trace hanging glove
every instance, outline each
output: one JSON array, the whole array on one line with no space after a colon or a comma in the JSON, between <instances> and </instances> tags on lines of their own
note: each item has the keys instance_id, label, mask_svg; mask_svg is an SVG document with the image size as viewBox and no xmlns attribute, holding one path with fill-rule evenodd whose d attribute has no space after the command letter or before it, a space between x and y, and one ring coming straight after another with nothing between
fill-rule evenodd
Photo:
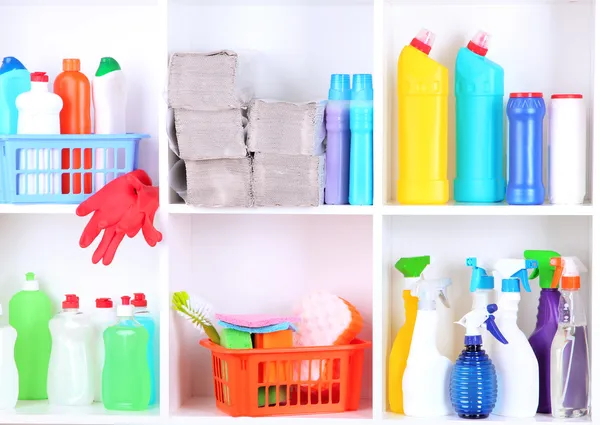
<instances>
[{"instance_id":1,"label":"hanging glove","mask_svg":"<svg viewBox=\"0 0 600 425\"><path fill-rule=\"evenodd\" d=\"M110 265L118 247L126 234L131 238L137 235L141 229L148 244L153 247L162 240L162 234L154 228L153 221L158 205L158 188L152 187L152 182L148 175L142 170L136 170L112 181L81 204L76 210L77 216L85 216L92 212L94 213L84 230L80 239L80 246L87 249L102 231L104 231L101 241L93 255L92 262L96 265L101 259L104 265Z\"/></svg>"}]
</instances>

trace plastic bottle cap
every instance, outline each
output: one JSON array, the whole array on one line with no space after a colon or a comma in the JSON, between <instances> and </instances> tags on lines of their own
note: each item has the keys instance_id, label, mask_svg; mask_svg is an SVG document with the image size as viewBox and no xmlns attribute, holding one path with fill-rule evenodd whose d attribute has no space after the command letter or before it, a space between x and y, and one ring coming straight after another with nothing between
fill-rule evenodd
<instances>
[{"instance_id":1,"label":"plastic bottle cap","mask_svg":"<svg viewBox=\"0 0 600 425\"><path fill-rule=\"evenodd\" d=\"M467 48L473 52L481 56L485 56L488 51L488 46L490 35L483 31L478 31L472 39L468 42Z\"/></svg>"},{"instance_id":2,"label":"plastic bottle cap","mask_svg":"<svg viewBox=\"0 0 600 425\"><path fill-rule=\"evenodd\" d=\"M580 276L563 276L561 282L561 286L563 290L579 290L580 288Z\"/></svg>"},{"instance_id":3,"label":"plastic bottle cap","mask_svg":"<svg viewBox=\"0 0 600 425\"><path fill-rule=\"evenodd\" d=\"M31 73L31 81L34 82L46 82L46 84L49 80L48 76L47 76L46 72L35 72Z\"/></svg>"},{"instance_id":4,"label":"plastic bottle cap","mask_svg":"<svg viewBox=\"0 0 600 425\"><path fill-rule=\"evenodd\" d=\"M96 308L104 308L102 309L109 308L113 308L113 303L111 299L109 298L98 298L100 299L96 299Z\"/></svg>"},{"instance_id":5,"label":"plastic bottle cap","mask_svg":"<svg viewBox=\"0 0 600 425\"><path fill-rule=\"evenodd\" d=\"M417 35L412 40L410 44L413 47L419 50L427 55L429 55L433 44L435 40L435 34L427 29L421 29Z\"/></svg>"},{"instance_id":6,"label":"plastic bottle cap","mask_svg":"<svg viewBox=\"0 0 600 425\"><path fill-rule=\"evenodd\" d=\"M68 59L63 59L63 71L79 71L80 69L80 60L78 59L70 58Z\"/></svg>"},{"instance_id":7,"label":"plastic bottle cap","mask_svg":"<svg viewBox=\"0 0 600 425\"><path fill-rule=\"evenodd\" d=\"M361 100L372 101L373 99L372 74L354 74L353 77L351 93L351 100Z\"/></svg>"},{"instance_id":8,"label":"plastic bottle cap","mask_svg":"<svg viewBox=\"0 0 600 425\"><path fill-rule=\"evenodd\" d=\"M23 286L23 290L28 291L35 291L39 290L39 282L35 279L35 275L33 272L29 272L27 273L26 274L26 281L25 281Z\"/></svg>"},{"instance_id":9,"label":"plastic bottle cap","mask_svg":"<svg viewBox=\"0 0 600 425\"><path fill-rule=\"evenodd\" d=\"M543 98L543 93L539 92L517 92L513 93L510 93L510 98Z\"/></svg>"},{"instance_id":10,"label":"plastic bottle cap","mask_svg":"<svg viewBox=\"0 0 600 425\"><path fill-rule=\"evenodd\" d=\"M122 304L117 307L117 316L120 317L133 317L133 308L130 304L131 297L127 296L121 296Z\"/></svg>"},{"instance_id":11,"label":"plastic bottle cap","mask_svg":"<svg viewBox=\"0 0 600 425\"><path fill-rule=\"evenodd\" d=\"M521 292L520 285L520 279L516 278L509 278L507 279L502 279L502 286L501 291L504 292L508 292L519 293Z\"/></svg>"},{"instance_id":12,"label":"plastic bottle cap","mask_svg":"<svg viewBox=\"0 0 600 425\"><path fill-rule=\"evenodd\" d=\"M332 74L331 76L329 93L328 100L350 100L351 93L350 82L350 74Z\"/></svg>"},{"instance_id":13,"label":"plastic bottle cap","mask_svg":"<svg viewBox=\"0 0 600 425\"><path fill-rule=\"evenodd\" d=\"M25 66L17 59L14 57L4 57L4 58L0 67L0 75L14 70L26 70Z\"/></svg>"},{"instance_id":14,"label":"plastic bottle cap","mask_svg":"<svg viewBox=\"0 0 600 425\"><path fill-rule=\"evenodd\" d=\"M114 58L110 57L104 57L100 59L100 63L95 75L97 77L99 77L114 71L121 70L121 68L119 64Z\"/></svg>"},{"instance_id":15,"label":"plastic bottle cap","mask_svg":"<svg viewBox=\"0 0 600 425\"><path fill-rule=\"evenodd\" d=\"M136 307L145 307L147 306L147 302L145 294L141 293L134 293L134 298L131 302L132 305Z\"/></svg>"},{"instance_id":16,"label":"plastic bottle cap","mask_svg":"<svg viewBox=\"0 0 600 425\"><path fill-rule=\"evenodd\" d=\"M73 294L68 294L62 304L62 308L65 309L78 309L79 307L79 297Z\"/></svg>"},{"instance_id":17,"label":"plastic bottle cap","mask_svg":"<svg viewBox=\"0 0 600 425\"><path fill-rule=\"evenodd\" d=\"M552 96L551 94L551 99L582 99L584 95L580 94L553 94Z\"/></svg>"}]
</instances>

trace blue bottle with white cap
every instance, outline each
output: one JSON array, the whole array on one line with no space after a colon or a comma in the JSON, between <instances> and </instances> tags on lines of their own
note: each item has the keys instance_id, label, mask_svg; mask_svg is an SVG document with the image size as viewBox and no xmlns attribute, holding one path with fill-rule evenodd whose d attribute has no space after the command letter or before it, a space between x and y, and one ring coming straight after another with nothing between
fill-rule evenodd
<instances>
[{"instance_id":1,"label":"blue bottle with white cap","mask_svg":"<svg viewBox=\"0 0 600 425\"><path fill-rule=\"evenodd\" d=\"M450 388L450 395L453 406L459 417L470 419L480 419L487 418L494 408L497 398L497 375L491 359L482 348L482 340L481 329L487 329L501 344L509 344L496 325L494 314L498 309L496 304L490 304L481 309L474 309L463 317L458 323L466 328L464 341L465 347L459 356L452 370Z\"/></svg>"},{"instance_id":2,"label":"blue bottle with white cap","mask_svg":"<svg viewBox=\"0 0 600 425\"><path fill-rule=\"evenodd\" d=\"M355 74L353 77L350 107L350 122L351 136L350 159L349 200L350 205L373 205L373 90L371 74Z\"/></svg>"},{"instance_id":3,"label":"blue bottle with white cap","mask_svg":"<svg viewBox=\"0 0 600 425\"><path fill-rule=\"evenodd\" d=\"M18 111L16 105L16 99L20 94L31 91L31 82L30 73L20 61L13 57L5 57L0 66L0 134L16 134L18 123Z\"/></svg>"}]
</instances>

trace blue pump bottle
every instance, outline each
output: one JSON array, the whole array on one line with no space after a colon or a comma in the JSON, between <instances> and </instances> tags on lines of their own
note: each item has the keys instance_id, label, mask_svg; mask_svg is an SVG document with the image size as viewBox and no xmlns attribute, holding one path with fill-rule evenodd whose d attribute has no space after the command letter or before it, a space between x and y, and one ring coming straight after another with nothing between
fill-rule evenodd
<instances>
[{"instance_id":1,"label":"blue pump bottle","mask_svg":"<svg viewBox=\"0 0 600 425\"><path fill-rule=\"evenodd\" d=\"M457 323L465 327L466 331L464 342L465 348L459 356L452 370L451 376L450 393L452 404L459 417L470 419L480 419L487 418L494 408L497 398L497 381L496 372L491 360L482 347L482 338L480 329L485 328L499 341L504 344L508 343L496 325L494 313L499 309L495 304L490 304L484 309L475 309L466 315Z\"/></svg>"}]
</instances>

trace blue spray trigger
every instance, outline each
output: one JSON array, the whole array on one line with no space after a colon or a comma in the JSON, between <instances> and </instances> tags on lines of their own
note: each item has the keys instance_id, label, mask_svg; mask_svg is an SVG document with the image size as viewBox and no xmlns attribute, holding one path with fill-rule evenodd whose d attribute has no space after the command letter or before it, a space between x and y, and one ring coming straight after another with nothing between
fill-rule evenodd
<instances>
[{"instance_id":1,"label":"blue spray trigger","mask_svg":"<svg viewBox=\"0 0 600 425\"><path fill-rule=\"evenodd\" d=\"M496 304L490 304L486 307L489 314L487 319L485 320L486 328L498 341L504 344L508 344L508 342L502 334L499 329L495 321L495 317L492 313L497 312L498 308Z\"/></svg>"},{"instance_id":2,"label":"blue spray trigger","mask_svg":"<svg viewBox=\"0 0 600 425\"><path fill-rule=\"evenodd\" d=\"M513 275L510 277L519 279L519 280L526 292L531 292L531 287L530 289L528 274L527 269L524 268L513 274ZM537 264L536 266L533 267L537 267Z\"/></svg>"},{"instance_id":3,"label":"blue spray trigger","mask_svg":"<svg viewBox=\"0 0 600 425\"><path fill-rule=\"evenodd\" d=\"M473 268L471 277L470 286L470 292L474 292L479 289L482 290L489 290L494 289L494 281L493 276L489 276L484 268L477 266L477 258L473 257L466 258L466 265Z\"/></svg>"}]
</instances>

